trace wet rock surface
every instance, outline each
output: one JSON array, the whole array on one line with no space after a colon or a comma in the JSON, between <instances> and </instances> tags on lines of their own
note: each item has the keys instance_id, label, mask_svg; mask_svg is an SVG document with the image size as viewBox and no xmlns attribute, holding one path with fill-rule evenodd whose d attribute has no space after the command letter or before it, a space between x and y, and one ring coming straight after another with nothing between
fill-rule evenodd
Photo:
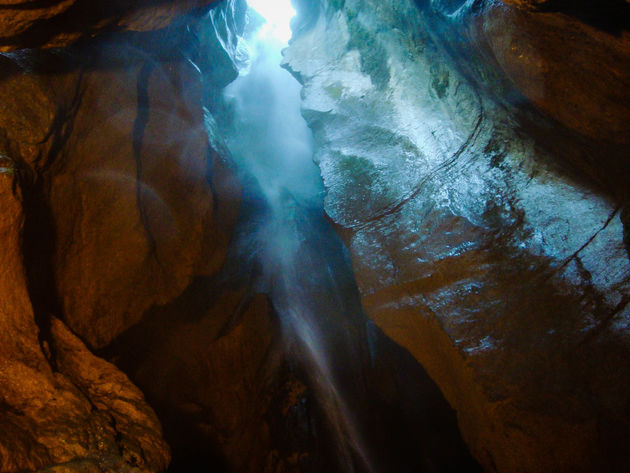
<instances>
[{"instance_id":1,"label":"wet rock surface","mask_svg":"<svg viewBox=\"0 0 630 473\"><path fill-rule=\"evenodd\" d=\"M36 312L57 314L94 349L102 346L134 323L152 306L163 304L177 297L197 274L214 274L221 265L238 208L239 188L225 160L211 150L204 127L202 101L202 76L191 60L198 47L185 27L164 32L124 35L61 51L16 53L4 59L2 92L4 109L2 150L25 192L26 215L24 251Z\"/></svg>"},{"instance_id":2,"label":"wet rock surface","mask_svg":"<svg viewBox=\"0 0 630 473\"><path fill-rule=\"evenodd\" d=\"M210 149L203 123L202 76L192 61L199 48L190 27L175 27L154 32L118 34L59 51L22 50L0 57L0 180L3 188L2 273L2 348L0 354L0 471L165 471L171 457L158 420L141 393L119 369L90 353L139 321L147 309L174 300L196 276L214 274L222 263L238 209L239 189L225 160Z\"/></svg>"},{"instance_id":3,"label":"wet rock surface","mask_svg":"<svg viewBox=\"0 0 630 473\"><path fill-rule=\"evenodd\" d=\"M308 306L321 320L321 327L328 336L325 349L335 355L331 378L322 379L300 352L304 350L282 324L282 306L273 305L268 294L273 295L282 285L280 272L271 288L265 285L260 273L261 242L252 237L258 225L263 225L268 215L259 196L249 188L227 262L217 277L196 279L178 299L147 313L141 322L124 333L98 353L124 370L143 391L163 422L166 439L174 452L170 472L198 470L222 472L347 472L346 465L340 461L338 440L328 414L336 407L326 403L332 400L321 395L321 383L334 383L351 412L375 471L481 471L467 451L457 430L454 412L416 361L365 319L339 242L321 214L311 214L298 207L298 227L304 241L298 266L304 270L289 289L293 293L309 288ZM323 261L335 263L324 272L317 269ZM356 471L369 471L357 462ZM340 307L339 294L346 295Z\"/></svg>"},{"instance_id":4,"label":"wet rock surface","mask_svg":"<svg viewBox=\"0 0 630 473\"><path fill-rule=\"evenodd\" d=\"M236 77L243 2L228 2L197 23L206 2L10 2L0 5L0 51L16 50L0 57L0 326L0 472L165 471L171 454L161 432L173 449L173 471L207 470L257 472L340 472L339 447L317 371L298 357L281 322L282 305L307 288L306 308L320 313L339 391L349 400L375 471L479 471L456 430L454 407L464 440L487 472L627 471L630 424L628 345L630 250L627 177L628 59L627 2L606 2L618 15L603 23L586 2L340 1L308 2L308 14L294 24L298 36L287 53L287 67L304 83L304 114L315 134L318 161L327 191L326 212L348 246L359 286L360 301L344 250L321 212L291 203L299 257L294 294L283 272L261 284L260 248L250 242L258 219L267 216L259 190L250 188L235 238L241 190L212 114L221 88ZM47 51L20 48L65 46Z\"/></svg>"},{"instance_id":5,"label":"wet rock surface","mask_svg":"<svg viewBox=\"0 0 630 473\"><path fill-rule=\"evenodd\" d=\"M285 55L287 66L303 83L303 113L314 132L317 145L316 157L326 188L326 209L349 247L364 306L372 320L422 364L456 410L465 441L487 471L625 471L630 461L625 448L630 434L628 393L628 322L630 318L630 266L624 240L624 177L628 175L623 146L606 147L605 142L625 140L616 128L626 122L628 101L621 96L611 108L595 102L626 93L609 82L595 86L588 71L596 67L603 76L627 77L626 33L606 40L596 32L601 45L577 50L568 61L549 65L551 76L540 81L551 90L560 82L573 97L546 95L543 102L532 101L553 119L535 113L511 81L528 95L533 73L526 66L516 78L510 71L537 58L534 39L511 43L522 51L513 59L494 61L505 37L518 35L523 24L506 22L500 15L526 15L491 1L471 9L462 2L346 2L327 2L326 8L302 22L300 32ZM574 28L589 28L564 18L563 14L526 17L539 30L568 33ZM562 35L548 34L541 54L563 46ZM588 94L567 85L582 72ZM600 46L620 56L620 61L609 63L610 56L593 53ZM608 121L591 112L598 107L610 114Z\"/></svg>"},{"instance_id":6,"label":"wet rock surface","mask_svg":"<svg viewBox=\"0 0 630 473\"><path fill-rule=\"evenodd\" d=\"M156 59L121 43L112 43L101 52L103 69L84 73L77 80L76 108L69 124L72 130L62 146L63 162L53 166L50 181L50 210L56 231L55 280L65 321L93 347L98 348L138 321L143 313L154 305L161 305L177 297L197 274L213 274L220 267L229 236L229 205L235 215L237 191L218 203L211 175L228 189L230 173L216 156L211 154L204 129L201 102L201 76L194 66L183 59L162 65ZM122 63L119 68L109 66L127 53L131 63Z\"/></svg>"},{"instance_id":7,"label":"wet rock surface","mask_svg":"<svg viewBox=\"0 0 630 473\"><path fill-rule=\"evenodd\" d=\"M542 111L571 129L595 139L629 145L630 141L624 125L630 121L630 96L628 92L628 72L630 65L630 3L619 0L604 2L517 2L522 8L509 8L499 4L490 8L474 27L482 31L495 58L510 79L528 99Z\"/></svg>"},{"instance_id":8,"label":"wet rock surface","mask_svg":"<svg viewBox=\"0 0 630 473\"><path fill-rule=\"evenodd\" d=\"M41 342L28 292L22 260L21 233L24 223L21 193L14 188L14 178L3 171L0 181L3 210L0 226L3 248L1 259L2 275L1 329L0 368L0 470L10 472L50 468L54 471L161 471L169 462L169 448L162 439L160 425L154 413L146 403L142 394L116 367L96 357L57 319L50 320L47 342Z\"/></svg>"},{"instance_id":9,"label":"wet rock surface","mask_svg":"<svg viewBox=\"0 0 630 473\"><path fill-rule=\"evenodd\" d=\"M273 421L280 422L292 411L300 410L306 387L287 372L285 380L280 371L282 360L278 329L274 325L271 309L265 295L249 296L245 290L224 288L219 292L210 280L199 280L174 303L148 314L146 320L121 336L104 353L130 374L146 395L164 422L168 440L175 454L170 471L185 471L189 468L212 471L239 471L248 472L275 471L279 464L294 463L283 467L290 471L299 471L299 460L308 453L297 448L293 451L283 451L292 441L273 432ZM299 431L296 425L296 440Z\"/></svg>"}]
</instances>

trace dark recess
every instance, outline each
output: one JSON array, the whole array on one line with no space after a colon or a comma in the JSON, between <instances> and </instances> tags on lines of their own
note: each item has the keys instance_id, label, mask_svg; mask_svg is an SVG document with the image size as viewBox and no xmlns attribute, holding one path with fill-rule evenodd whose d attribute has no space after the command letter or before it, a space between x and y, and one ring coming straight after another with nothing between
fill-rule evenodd
<instances>
[{"instance_id":1,"label":"dark recess","mask_svg":"<svg viewBox=\"0 0 630 473\"><path fill-rule=\"evenodd\" d=\"M630 3L624 0L548 0L539 7L539 11L548 12L558 12L566 14L576 18L585 23L614 35L619 35L624 31L630 31Z\"/></svg>"}]
</instances>

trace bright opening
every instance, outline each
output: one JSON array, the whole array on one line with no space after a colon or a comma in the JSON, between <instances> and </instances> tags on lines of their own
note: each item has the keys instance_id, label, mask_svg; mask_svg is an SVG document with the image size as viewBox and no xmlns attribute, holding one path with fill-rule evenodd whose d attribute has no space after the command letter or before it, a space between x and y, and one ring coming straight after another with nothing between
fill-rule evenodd
<instances>
[{"instance_id":1,"label":"bright opening","mask_svg":"<svg viewBox=\"0 0 630 473\"><path fill-rule=\"evenodd\" d=\"M290 0L248 0L248 5L262 16L267 22L263 27L284 43L288 43L291 36L290 21L297 13L293 7Z\"/></svg>"}]
</instances>

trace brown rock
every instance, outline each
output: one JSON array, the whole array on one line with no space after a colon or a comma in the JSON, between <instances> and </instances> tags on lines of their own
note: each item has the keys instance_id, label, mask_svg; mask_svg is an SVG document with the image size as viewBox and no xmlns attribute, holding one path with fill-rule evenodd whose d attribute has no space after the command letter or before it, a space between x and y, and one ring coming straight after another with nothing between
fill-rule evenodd
<instances>
[{"instance_id":1,"label":"brown rock","mask_svg":"<svg viewBox=\"0 0 630 473\"><path fill-rule=\"evenodd\" d=\"M522 8L526 8L535 9L540 7L544 5L550 1L548 0L502 0L507 4L511 4Z\"/></svg>"},{"instance_id":2,"label":"brown rock","mask_svg":"<svg viewBox=\"0 0 630 473\"><path fill-rule=\"evenodd\" d=\"M481 27L498 62L515 85L542 111L571 129L595 139L622 144L630 144L628 125L630 121L630 32L627 24L623 26L624 19L629 17L630 6L625 7L625 12L614 10L607 13L606 7L598 5L578 17L581 11L535 11L497 5L484 14ZM512 2L530 7L554 2Z\"/></svg>"},{"instance_id":3,"label":"brown rock","mask_svg":"<svg viewBox=\"0 0 630 473\"><path fill-rule=\"evenodd\" d=\"M120 337L107 351L143 390L162 418L174 453L174 464L179 467L191 458L215 462L209 468L223 461L230 471L257 473L294 470L278 470L308 455L298 449L299 427L292 430L277 429L276 424L289 421L304 400L306 388L296 377L287 373L280 344L279 331L266 295L249 296L245 289L237 290L215 286L206 280L195 285L172 304L154 310L147 318ZM287 439L286 435L295 435L295 439Z\"/></svg>"},{"instance_id":4,"label":"brown rock","mask_svg":"<svg viewBox=\"0 0 630 473\"><path fill-rule=\"evenodd\" d=\"M81 465L92 465L91 470L110 471L138 467L144 471L162 471L168 463L168 448L162 439L159 423L140 392L112 365L96 358L56 319L52 320L50 339L52 347L38 339L38 330L29 298L21 254L21 233L24 221L19 190L14 187L13 176L3 172L0 176L0 198L4 206L0 222L0 237L3 249L0 255L0 352L0 461L0 471L7 472L37 469L62 464L53 471L83 471ZM58 355L55 359L50 358L51 349Z\"/></svg>"},{"instance_id":5,"label":"brown rock","mask_svg":"<svg viewBox=\"0 0 630 473\"><path fill-rule=\"evenodd\" d=\"M115 444L109 441L107 454L101 454L102 462L113 469L121 463L120 456L128 465L149 471L160 471L166 469L168 462L168 447L162 438L160 423L151 408L145 403L143 394L130 382L128 378L113 365L91 354L82 342L67 329L64 324L57 319L53 319L52 327L53 345L57 367L81 393L88 397L93 410L102 414L114 430ZM107 439L99 439L97 447L104 450Z\"/></svg>"},{"instance_id":6,"label":"brown rock","mask_svg":"<svg viewBox=\"0 0 630 473\"><path fill-rule=\"evenodd\" d=\"M138 320L149 307L165 303L178 296L196 275L213 274L221 266L236 214L239 192L231 170L218 155L210 152L204 127L201 103L201 78L194 66L185 61L162 64L130 44L105 44L82 54L103 55L102 60L91 66L55 65L51 71L24 74L13 62L7 60L0 92L3 113L0 122L0 150L16 163L28 192L27 262L38 313L56 313L92 347L101 347ZM77 53L80 61L91 61Z\"/></svg>"},{"instance_id":7,"label":"brown rock","mask_svg":"<svg viewBox=\"0 0 630 473\"><path fill-rule=\"evenodd\" d=\"M52 2L35 2L28 0L4 0L0 6L0 51L8 51L28 47L59 47L66 46L81 38L90 37L103 32L124 30L135 31L148 31L164 28L183 15L209 8L217 0L180 0L176 2L160 2L152 0L117 1L99 0L56 0Z\"/></svg>"},{"instance_id":8,"label":"brown rock","mask_svg":"<svg viewBox=\"0 0 630 473\"><path fill-rule=\"evenodd\" d=\"M201 106L201 79L195 67L184 59L146 52L127 35L121 44L94 44L58 53L24 52L0 59L0 197L4 205L0 222L0 313L0 472L45 469L56 472L85 471L163 471L169 462L169 449L162 439L160 424L138 389L114 366L93 356L73 332L95 347L106 343L141 318L148 308L175 299L195 276L214 274L223 261L230 231L235 219L239 191L229 167L208 147Z\"/></svg>"},{"instance_id":9,"label":"brown rock","mask_svg":"<svg viewBox=\"0 0 630 473\"><path fill-rule=\"evenodd\" d=\"M80 107L67 125L73 127L63 149L63 167L51 180L51 210L57 231L56 277L65 318L73 329L93 346L100 347L139 319L143 312L154 304L163 304L178 295L190 281L200 263L206 228L212 228L213 193L206 179L208 145L202 123L201 108L191 109L182 99L182 92L191 94L190 87L198 86L200 78L195 76L193 67L184 65L160 67L133 65L123 70L90 72L81 80L79 95ZM215 270L220 262L215 260L209 271Z\"/></svg>"}]
</instances>

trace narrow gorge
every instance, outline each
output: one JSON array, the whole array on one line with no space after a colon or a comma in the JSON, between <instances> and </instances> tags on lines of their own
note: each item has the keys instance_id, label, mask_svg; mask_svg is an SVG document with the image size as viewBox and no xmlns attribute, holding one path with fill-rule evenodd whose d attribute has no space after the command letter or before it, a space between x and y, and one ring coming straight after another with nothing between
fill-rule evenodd
<instances>
[{"instance_id":1,"label":"narrow gorge","mask_svg":"<svg viewBox=\"0 0 630 473\"><path fill-rule=\"evenodd\" d=\"M629 0L249 0L53 0L0 2L0 300L0 473L198 472L237 473L624 473L630 470L630 133L630 4Z\"/></svg>"}]
</instances>

